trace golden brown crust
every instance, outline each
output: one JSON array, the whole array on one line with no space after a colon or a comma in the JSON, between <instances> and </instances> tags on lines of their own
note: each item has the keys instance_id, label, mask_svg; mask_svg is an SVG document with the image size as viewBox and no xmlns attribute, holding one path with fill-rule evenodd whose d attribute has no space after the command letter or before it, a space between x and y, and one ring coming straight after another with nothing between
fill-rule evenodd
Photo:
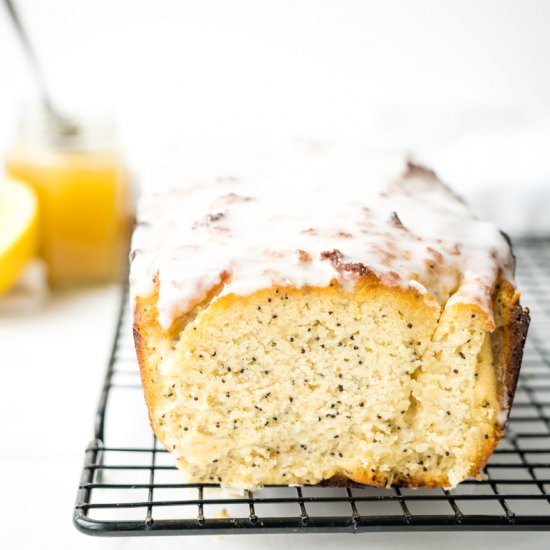
<instances>
[{"instance_id":1,"label":"golden brown crust","mask_svg":"<svg viewBox=\"0 0 550 550\"><path fill-rule=\"evenodd\" d=\"M494 300L495 319L497 323L497 330L493 335L493 353L498 352L496 345L500 344L499 364L501 374L500 378L499 397L501 405L509 414L516 388L522 360L524 346L530 322L529 310L519 305L520 293L510 281L503 281L496 286ZM505 232L501 231L502 235L510 248L515 267L515 258L510 237ZM500 342L498 331L499 327L504 327L504 336Z\"/></svg>"},{"instance_id":2,"label":"golden brown crust","mask_svg":"<svg viewBox=\"0 0 550 550\"><path fill-rule=\"evenodd\" d=\"M497 362L497 370L499 385L499 399L502 409L509 411L515 392L520 370L524 346L530 321L529 311L519 304L520 293L509 281L504 281L497 286L494 307L497 327L492 336L493 354L499 358Z\"/></svg>"},{"instance_id":3,"label":"golden brown crust","mask_svg":"<svg viewBox=\"0 0 550 550\"><path fill-rule=\"evenodd\" d=\"M153 334L161 332L165 336L156 319L156 306L157 294L145 299L137 297L136 302L134 316L133 333L140 372L150 423L152 428L155 433L157 432L152 413L154 409L156 401L156 391L155 380L156 376L155 355L155 351L149 348L148 343L152 341Z\"/></svg>"}]
</instances>

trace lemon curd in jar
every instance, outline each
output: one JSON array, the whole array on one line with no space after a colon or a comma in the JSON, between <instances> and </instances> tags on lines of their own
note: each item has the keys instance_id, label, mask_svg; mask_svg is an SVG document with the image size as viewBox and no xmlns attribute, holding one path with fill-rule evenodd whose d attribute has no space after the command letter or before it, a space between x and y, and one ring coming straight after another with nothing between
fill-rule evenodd
<instances>
[{"instance_id":1,"label":"lemon curd in jar","mask_svg":"<svg viewBox=\"0 0 550 550\"><path fill-rule=\"evenodd\" d=\"M110 280L120 276L125 264L131 214L129 179L122 156L107 135L90 132L83 124L52 128L50 123L47 136L37 139L24 139L12 147L7 159L7 170L10 175L26 182L34 188L38 196L40 207L40 254L47 263L50 282L54 285Z\"/></svg>"}]
</instances>

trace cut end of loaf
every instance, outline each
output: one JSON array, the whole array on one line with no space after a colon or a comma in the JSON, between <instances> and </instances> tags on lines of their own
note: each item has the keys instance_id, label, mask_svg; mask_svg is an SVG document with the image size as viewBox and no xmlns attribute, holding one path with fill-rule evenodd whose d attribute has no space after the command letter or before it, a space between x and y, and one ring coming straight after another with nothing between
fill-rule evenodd
<instances>
[{"instance_id":1,"label":"cut end of loaf","mask_svg":"<svg viewBox=\"0 0 550 550\"><path fill-rule=\"evenodd\" d=\"M278 288L262 290L247 296L228 295L215 299L176 324L169 335L156 322L155 297L137 300L135 331L137 347L152 424L159 439L174 454L188 482L217 483L234 488L249 489L266 484L316 484L329 480L338 483L350 481L383 486L398 482L408 486L452 486L480 471L499 439L502 431L494 354L486 317L478 307L459 304L443 309L413 289L400 289L367 281L348 292L334 283L330 287Z\"/></svg>"}]
</instances>

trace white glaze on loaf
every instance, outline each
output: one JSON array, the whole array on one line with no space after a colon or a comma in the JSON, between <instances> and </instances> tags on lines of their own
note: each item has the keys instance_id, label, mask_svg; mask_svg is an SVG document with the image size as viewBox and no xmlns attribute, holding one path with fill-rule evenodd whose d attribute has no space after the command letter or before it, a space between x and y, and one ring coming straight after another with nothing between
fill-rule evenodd
<instances>
[{"instance_id":1,"label":"white glaze on loaf","mask_svg":"<svg viewBox=\"0 0 550 550\"><path fill-rule=\"evenodd\" d=\"M298 287L309 286L325 287L334 279L347 288L353 286L361 274L371 271L387 285L412 286L443 307L459 302L478 304L492 320L491 294L498 276L513 281L514 260L506 240L493 224L476 219L460 200L428 170L406 163L403 157L364 156L352 162L346 155L313 149L307 153L294 154L288 163L283 156L264 161L253 160L256 168L239 171L216 168L141 197L132 245L131 288L133 296L150 296L154 290L156 278L159 282L158 321L167 330L176 317L187 312L207 297L210 291L224 282L220 295L231 294L244 295L273 285Z\"/></svg>"}]
</instances>

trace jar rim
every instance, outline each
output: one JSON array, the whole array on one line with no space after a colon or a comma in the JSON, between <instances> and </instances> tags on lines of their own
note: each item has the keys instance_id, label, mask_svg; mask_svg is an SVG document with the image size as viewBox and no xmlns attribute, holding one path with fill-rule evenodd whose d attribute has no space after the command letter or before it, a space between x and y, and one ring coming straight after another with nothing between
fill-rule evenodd
<instances>
[{"instance_id":1,"label":"jar rim","mask_svg":"<svg viewBox=\"0 0 550 550\"><path fill-rule=\"evenodd\" d=\"M112 147L116 140L116 127L112 117L105 115L78 115L66 113L51 112L44 108L24 109L20 114L18 132L20 141L26 144L65 150L83 150L107 148Z\"/></svg>"}]
</instances>

